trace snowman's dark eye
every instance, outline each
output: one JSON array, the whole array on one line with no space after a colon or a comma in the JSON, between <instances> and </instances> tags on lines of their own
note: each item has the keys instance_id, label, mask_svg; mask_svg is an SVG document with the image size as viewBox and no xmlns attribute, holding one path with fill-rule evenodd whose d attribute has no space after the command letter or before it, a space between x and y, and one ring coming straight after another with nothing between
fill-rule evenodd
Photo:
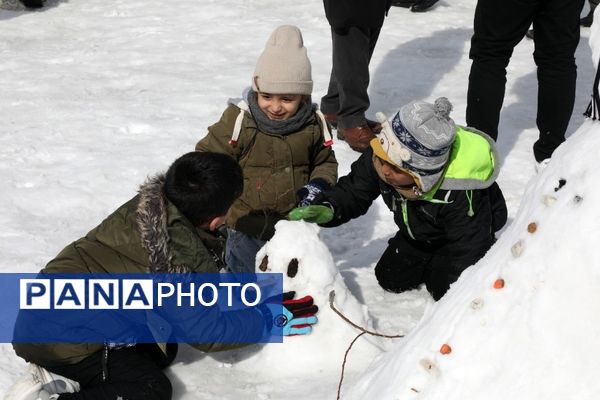
<instances>
[{"instance_id":1,"label":"snowman's dark eye","mask_svg":"<svg viewBox=\"0 0 600 400\"><path fill-rule=\"evenodd\" d=\"M262 260L259 266L260 271L264 272L267 270L268 266L268 257L269 256L265 255Z\"/></svg>"},{"instance_id":2,"label":"snowman's dark eye","mask_svg":"<svg viewBox=\"0 0 600 400\"><path fill-rule=\"evenodd\" d=\"M288 265L287 274L288 277L292 278L296 276L298 271L298 260L295 258L293 258L289 263Z\"/></svg>"}]
</instances>

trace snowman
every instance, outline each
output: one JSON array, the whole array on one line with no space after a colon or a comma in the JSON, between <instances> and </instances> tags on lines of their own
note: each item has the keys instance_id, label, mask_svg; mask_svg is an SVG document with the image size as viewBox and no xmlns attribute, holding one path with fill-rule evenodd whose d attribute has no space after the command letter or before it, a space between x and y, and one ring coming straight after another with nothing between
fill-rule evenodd
<instances>
[{"instance_id":1,"label":"snowman","mask_svg":"<svg viewBox=\"0 0 600 400\"><path fill-rule=\"evenodd\" d=\"M334 293L333 304L345 317L357 325L373 331L372 320L366 307L360 304L348 288L335 266L334 261L327 247L319 238L319 226L301 221L280 221L275 225L276 231L274 237L263 246L256 256L256 272L281 273L283 277L283 288L285 292L294 291L297 297L311 295L319 309L317 315L318 321L309 335L285 336L283 342L266 345L252 357L251 363L264 362L270 365L284 365L292 359L294 368L282 368L278 373L284 375L300 368L325 373L339 374L344 355L353 339L362 332L335 313L330 306L330 296ZM364 335L352 346L352 358L356 360L363 359L370 360L382 351L378 339ZM361 362L348 363L346 369L352 371L352 365L361 365Z\"/></svg>"}]
</instances>

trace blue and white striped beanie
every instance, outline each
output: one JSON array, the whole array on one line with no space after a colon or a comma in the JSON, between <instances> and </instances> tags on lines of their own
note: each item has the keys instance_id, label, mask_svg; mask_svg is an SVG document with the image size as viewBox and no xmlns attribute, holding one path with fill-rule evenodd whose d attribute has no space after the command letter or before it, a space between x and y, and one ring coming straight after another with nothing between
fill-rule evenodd
<instances>
[{"instance_id":1,"label":"blue and white striped beanie","mask_svg":"<svg viewBox=\"0 0 600 400\"><path fill-rule=\"evenodd\" d=\"M456 125L449 115L453 105L444 97L440 97L432 104L418 101L410 103L402 107L398 113L394 116L391 122L392 129L396 138L399 142L394 155L387 153L395 163L400 162L399 166L409 171L420 180L419 185L422 192L427 192L432 189L441 177L445 169L456 134Z\"/></svg>"}]
</instances>

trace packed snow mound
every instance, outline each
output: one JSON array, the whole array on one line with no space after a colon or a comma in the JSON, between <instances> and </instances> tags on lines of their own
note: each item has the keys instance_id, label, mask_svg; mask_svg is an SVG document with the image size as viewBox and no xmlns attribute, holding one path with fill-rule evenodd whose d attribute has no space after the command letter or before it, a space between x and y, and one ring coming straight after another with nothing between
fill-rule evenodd
<instances>
[{"instance_id":1,"label":"packed snow mound","mask_svg":"<svg viewBox=\"0 0 600 400\"><path fill-rule=\"evenodd\" d=\"M330 292L335 291L334 306L355 323L367 329L372 329L372 319L364 305L360 304L348 288L336 268L332 257L327 247L318 236L320 227L304 222L279 221L276 225L276 232L273 238L265 244L256 257L256 272L283 273L283 286L285 291L296 291L296 299L310 294L319 308L317 323L310 335L286 337L283 344L272 344L265 346L246 363L250 365L260 362L264 365L286 365L291 361L294 368L279 368L277 375L291 374L298 377L298 371L308 371L309 375L317 372L324 373L339 374L345 351L350 343L360 332L334 313L329 304ZM375 340L366 338L353 346L353 357L369 360L381 351ZM350 368L360 364L355 362ZM336 389L332 386L332 396Z\"/></svg>"},{"instance_id":2,"label":"packed snow mound","mask_svg":"<svg viewBox=\"0 0 600 400\"><path fill-rule=\"evenodd\" d=\"M546 169L530 181L515 220L501 238L480 262L467 270L442 299L427 310L421 322L402 343L367 370L358 383L347 392L345 399L443 399L447 400L502 399L596 399L600 390L600 346L595 342L600 335L600 253L596 245L600 223L600 169L597 164L600 157L600 123L588 121L556 151Z\"/></svg>"}]
</instances>

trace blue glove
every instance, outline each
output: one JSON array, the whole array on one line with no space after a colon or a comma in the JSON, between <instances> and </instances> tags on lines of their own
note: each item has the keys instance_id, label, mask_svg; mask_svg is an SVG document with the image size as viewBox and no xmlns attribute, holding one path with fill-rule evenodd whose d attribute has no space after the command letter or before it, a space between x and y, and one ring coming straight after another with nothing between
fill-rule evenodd
<instances>
[{"instance_id":1,"label":"blue glove","mask_svg":"<svg viewBox=\"0 0 600 400\"><path fill-rule=\"evenodd\" d=\"M300 200L299 201L298 206L301 207L312 205L322 192L330 188L330 185L325 180L318 178L309 182L297 191L297 195Z\"/></svg>"},{"instance_id":2,"label":"blue glove","mask_svg":"<svg viewBox=\"0 0 600 400\"><path fill-rule=\"evenodd\" d=\"M318 306L314 305L314 299L310 296L306 296L300 299L294 300L295 292L288 292L283 294L283 301L280 303L266 303L266 305L273 316L273 325L282 328L282 332L284 336L306 335L312 332L312 326L319 322L315 315L318 311Z\"/></svg>"}]
</instances>

